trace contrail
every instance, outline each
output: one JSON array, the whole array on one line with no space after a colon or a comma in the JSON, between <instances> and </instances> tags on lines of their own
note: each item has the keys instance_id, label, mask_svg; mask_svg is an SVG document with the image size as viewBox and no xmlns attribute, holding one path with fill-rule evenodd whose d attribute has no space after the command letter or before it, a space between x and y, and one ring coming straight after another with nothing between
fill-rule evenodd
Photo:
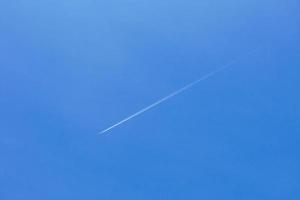
<instances>
[{"instance_id":1,"label":"contrail","mask_svg":"<svg viewBox=\"0 0 300 200\"><path fill-rule=\"evenodd\" d=\"M150 105L131 115L119 122L100 132L99 134L103 134L124 123L136 117L153 108L174 97L189 89L194 86L200 82L205 80L226 69L234 64L238 62L239 58L236 59L210 72L204 75L200 78L194 81L179 89L165 97L155 102ZM257 47L254 51L249 51L251 52L245 55L248 55L258 49Z\"/></svg>"}]
</instances>

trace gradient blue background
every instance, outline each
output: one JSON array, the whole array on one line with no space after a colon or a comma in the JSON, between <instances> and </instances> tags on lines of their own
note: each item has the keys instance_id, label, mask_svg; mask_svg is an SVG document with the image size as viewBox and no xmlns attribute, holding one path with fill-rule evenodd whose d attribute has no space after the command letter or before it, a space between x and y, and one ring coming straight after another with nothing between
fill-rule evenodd
<instances>
[{"instance_id":1,"label":"gradient blue background","mask_svg":"<svg viewBox=\"0 0 300 200\"><path fill-rule=\"evenodd\" d=\"M217 200L224 199L233 200L300 199L300 119L300 78L300 2L296 0L220 0L177 0L173 1L145 0L100 1L88 0L59 1L55 0L1 0L0 5L0 200L81 200L118 199L139 200L169 199L173 200L196 199ZM171 100L102 136L96 134L118 121L205 74L257 48L261 47L248 57L243 57L233 66Z\"/></svg>"}]
</instances>

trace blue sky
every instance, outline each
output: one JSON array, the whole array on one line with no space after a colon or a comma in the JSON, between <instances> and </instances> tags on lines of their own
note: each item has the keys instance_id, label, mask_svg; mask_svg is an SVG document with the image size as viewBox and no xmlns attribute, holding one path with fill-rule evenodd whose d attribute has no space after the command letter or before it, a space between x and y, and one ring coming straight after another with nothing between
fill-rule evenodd
<instances>
[{"instance_id":1,"label":"blue sky","mask_svg":"<svg viewBox=\"0 0 300 200\"><path fill-rule=\"evenodd\" d=\"M181 0L170 1L146 0L101 1L87 0L62 1L2 0L0 7L0 200L12 200L119 199L170 199L174 200L189 199L206 199L210 200L231 199L299 199L300 161L299 156L300 74L300 3L296 0L264 0L260 1L244 0L211 1ZM106 135L97 135L100 131L205 74L241 56L239 61L231 67L154 109L116 128ZM247 57L243 56L258 47L257 51Z\"/></svg>"}]
</instances>

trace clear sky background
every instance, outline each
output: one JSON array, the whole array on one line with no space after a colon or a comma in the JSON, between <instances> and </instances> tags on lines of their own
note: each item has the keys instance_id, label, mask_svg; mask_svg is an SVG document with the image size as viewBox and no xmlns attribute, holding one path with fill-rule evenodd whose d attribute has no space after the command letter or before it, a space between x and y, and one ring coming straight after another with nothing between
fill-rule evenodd
<instances>
[{"instance_id":1,"label":"clear sky background","mask_svg":"<svg viewBox=\"0 0 300 200\"><path fill-rule=\"evenodd\" d=\"M300 146L300 91L300 0L171 0L113 0L109 1L81 0L66 1L60 0L0 0L0 200L100 200L158 200L162 199L179 200L216 200L225 199L231 200L300 199ZM114 129L106 135L97 135L100 131L207 73L251 51L260 46L256 52L241 59L231 67L154 109Z\"/></svg>"}]
</instances>

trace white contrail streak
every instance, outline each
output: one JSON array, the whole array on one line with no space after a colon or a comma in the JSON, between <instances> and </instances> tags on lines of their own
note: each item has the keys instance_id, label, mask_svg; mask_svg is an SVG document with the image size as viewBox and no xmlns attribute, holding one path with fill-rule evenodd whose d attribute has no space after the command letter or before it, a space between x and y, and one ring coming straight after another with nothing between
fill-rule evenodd
<instances>
[{"instance_id":1,"label":"white contrail streak","mask_svg":"<svg viewBox=\"0 0 300 200\"><path fill-rule=\"evenodd\" d=\"M180 94L185 91L194 86L200 82L205 80L226 69L236 63L239 59L235 59L229 63L220 67L215 70L208 73L209 74L204 75L200 78L194 81L179 89L165 97L144 108L137 112L129 116L121 121L102 131L98 134L103 134L124 123L136 117L153 108L170 99ZM257 50L256 48L255 51ZM253 52L252 50L251 53Z\"/></svg>"}]
</instances>

